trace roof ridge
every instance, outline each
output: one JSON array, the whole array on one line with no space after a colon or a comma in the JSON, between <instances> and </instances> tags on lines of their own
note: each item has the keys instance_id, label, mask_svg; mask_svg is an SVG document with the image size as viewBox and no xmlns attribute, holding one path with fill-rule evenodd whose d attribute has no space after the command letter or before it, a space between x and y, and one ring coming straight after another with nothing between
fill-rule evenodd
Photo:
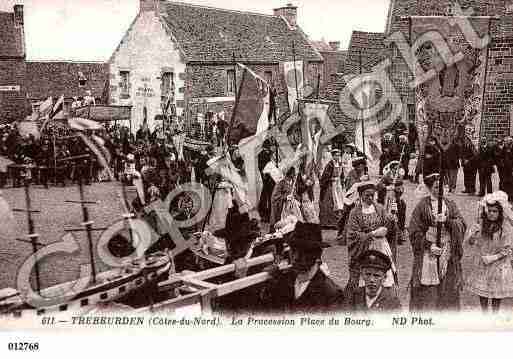
<instances>
[{"instance_id":1,"label":"roof ridge","mask_svg":"<svg viewBox=\"0 0 513 359\"><path fill-rule=\"evenodd\" d=\"M383 32L364 31L360 30L353 30L352 32L353 34L356 33L373 34L378 35L385 36L385 33Z\"/></svg>"},{"instance_id":2,"label":"roof ridge","mask_svg":"<svg viewBox=\"0 0 513 359\"><path fill-rule=\"evenodd\" d=\"M170 4L181 5L195 8L199 8L213 10L228 12L235 13L266 17L275 18L279 18L279 16L272 15L260 13L244 10L238 10L221 8L210 6L194 4L176 1L162 1L163 4Z\"/></svg>"},{"instance_id":3,"label":"roof ridge","mask_svg":"<svg viewBox=\"0 0 513 359\"><path fill-rule=\"evenodd\" d=\"M101 64L105 64L109 63L107 61L93 60L89 61L85 60L74 60L58 59L52 60L54 59L28 59L27 58L26 63L82 63Z\"/></svg>"}]
</instances>

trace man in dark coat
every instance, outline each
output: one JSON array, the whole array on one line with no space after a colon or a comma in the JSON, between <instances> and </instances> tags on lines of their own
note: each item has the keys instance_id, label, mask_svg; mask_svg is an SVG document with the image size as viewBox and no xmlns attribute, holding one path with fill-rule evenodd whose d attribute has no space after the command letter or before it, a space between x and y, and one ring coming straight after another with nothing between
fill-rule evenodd
<instances>
[{"instance_id":1,"label":"man in dark coat","mask_svg":"<svg viewBox=\"0 0 513 359\"><path fill-rule=\"evenodd\" d=\"M499 173L500 185L500 189L508 194L508 198L513 198L513 138L509 137L504 138L504 143L501 150L496 152L495 159L495 164L497 168Z\"/></svg>"},{"instance_id":2,"label":"man in dark coat","mask_svg":"<svg viewBox=\"0 0 513 359\"><path fill-rule=\"evenodd\" d=\"M399 160L400 155L400 151L397 145L394 140L392 133L386 133L383 138L381 144L382 153L380 157L379 168L379 175L382 175L384 167L390 162L395 160Z\"/></svg>"},{"instance_id":3,"label":"man in dark coat","mask_svg":"<svg viewBox=\"0 0 513 359\"><path fill-rule=\"evenodd\" d=\"M492 193L493 191L491 177L494 171L494 146L490 144L490 146L484 139L481 144L478 156L478 167L479 179L480 187L479 196L483 196L487 193Z\"/></svg>"},{"instance_id":4,"label":"man in dark coat","mask_svg":"<svg viewBox=\"0 0 513 359\"><path fill-rule=\"evenodd\" d=\"M264 294L264 301L267 310L282 312L300 312L304 313L337 311L344 307L344 297L343 290L330 279L321 258L323 248L330 246L322 241L321 228L319 224L305 223L298 222L291 238L288 242L291 249L291 270L284 272L278 272L275 266L268 270L273 277Z\"/></svg>"},{"instance_id":5,"label":"man in dark coat","mask_svg":"<svg viewBox=\"0 0 513 359\"><path fill-rule=\"evenodd\" d=\"M361 276L365 285L356 289L348 299L347 304L347 310L353 312L370 312L374 313L397 312L401 311L401 304L397 296L392 289L383 287L383 283L386 277L386 273L391 267L391 260L384 254L375 250L368 250L362 254L358 260Z\"/></svg>"},{"instance_id":6,"label":"man in dark coat","mask_svg":"<svg viewBox=\"0 0 513 359\"><path fill-rule=\"evenodd\" d=\"M473 144L469 139L465 139L460 154L463 166L464 178L464 183L465 189L463 193L474 195L476 191L476 185L477 165L476 167L477 154Z\"/></svg>"},{"instance_id":7,"label":"man in dark coat","mask_svg":"<svg viewBox=\"0 0 513 359\"><path fill-rule=\"evenodd\" d=\"M456 143L452 143L449 147L444 153L444 155L442 158L442 167L444 171L445 175L445 181L449 186L449 192L451 193L455 192L456 187L457 183L457 177L460 166L460 161L459 163L460 155L460 146Z\"/></svg>"},{"instance_id":8,"label":"man in dark coat","mask_svg":"<svg viewBox=\"0 0 513 359\"><path fill-rule=\"evenodd\" d=\"M436 173L440 172L440 157L441 155L435 138L430 137L427 141L425 146L423 162L422 167L422 171L425 176L429 175L433 173Z\"/></svg>"}]
</instances>

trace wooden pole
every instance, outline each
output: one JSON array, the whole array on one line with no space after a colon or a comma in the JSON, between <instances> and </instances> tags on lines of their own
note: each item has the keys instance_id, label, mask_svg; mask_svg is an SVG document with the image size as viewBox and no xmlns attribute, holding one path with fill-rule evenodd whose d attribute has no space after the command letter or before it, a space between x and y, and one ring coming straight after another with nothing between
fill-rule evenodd
<instances>
[{"instance_id":1,"label":"wooden pole","mask_svg":"<svg viewBox=\"0 0 513 359\"><path fill-rule=\"evenodd\" d=\"M53 128L52 131L53 152L54 162L54 185L57 186L57 162L56 145L55 128Z\"/></svg>"},{"instance_id":2,"label":"wooden pole","mask_svg":"<svg viewBox=\"0 0 513 359\"><path fill-rule=\"evenodd\" d=\"M296 58L295 43L293 40L292 45L293 55L294 73L295 83L296 95L296 99L298 111L298 112L301 116L301 113L299 103L299 97L298 84L296 66ZM291 108L292 111L291 112L294 110L292 109Z\"/></svg>"},{"instance_id":3,"label":"wooden pole","mask_svg":"<svg viewBox=\"0 0 513 359\"><path fill-rule=\"evenodd\" d=\"M80 200L82 209L83 221L84 221L83 225L85 226L87 235L89 250L91 269L92 282L96 284L96 269L94 261L94 253L92 237L92 230L93 230L92 226L93 222L90 221L88 209L85 203L84 187L83 185L81 176L79 176L79 184Z\"/></svg>"},{"instance_id":4,"label":"wooden pole","mask_svg":"<svg viewBox=\"0 0 513 359\"><path fill-rule=\"evenodd\" d=\"M443 214L443 205L444 187L443 189L444 183L444 170L442 164L442 159L444 155L443 149L439 145L438 148L440 157L439 162L440 176L439 180L438 203L438 214ZM440 249L442 246L441 240L442 230L442 223L437 221L437 231L436 246ZM437 265L439 276L441 275L440 266L440 256L437 256Z\"/></svg>"},{"instance_id":5,"label":"wooden pole","mask_svg":"<svg viewBox=\"0 0 513 359\"><path fill-rule=\"evenodd\" d=\"M236 112L238 108L239 103L242 91L241 90L244 83L245 78L246 74L246 69L243 70L242 78L241 81L241 85L239 89L237 89L237 81L236 77L237 71L237 65L235 55L235 53L232 54L233 58L234 81L234 88L236 95L236 99L232 113L227 133L227 142L231 141L230 140L231 132L233 128L233 124L235 119ZM228 142L227 144L226 142L224 151L227 151L226 150L228 146Z\"/></svg>"},{"instance_id":6,"label":"wooden pole","mask_svg":"<svg viewBox=\"0 0 513 359\"><path fill-rule=\"evenodd\" d=\"M362 140L362 151L364 155L364 157L366 157L365 140L365 135L364 116L364 110L363 106L369 104L362 104L362 107L360 112L361 116L361 120ZM362 66L362 54L360 49L359 52L359 73L361 76L363 71ZM362 101L363 99L363 92L362 93ZM363 91L363 87L362 90Z\"/></svg>"},{"instance_id":7,"label":"wooden pole","mask_svg":"<svg viewBox=\"0 0 513 359\"><path fill-rule=\"evenodd\" d=\"M36 289L39 295L41 293L40 270L37 257L38 245L37 240L38 236L35 232L35 228L32 216L31 200L29 187L30 185L28 179L25 179L24 184L25 197L27 218L28 227L28 231L33 251L35 261L35 265Z\"/></svg>"}]
</instances>

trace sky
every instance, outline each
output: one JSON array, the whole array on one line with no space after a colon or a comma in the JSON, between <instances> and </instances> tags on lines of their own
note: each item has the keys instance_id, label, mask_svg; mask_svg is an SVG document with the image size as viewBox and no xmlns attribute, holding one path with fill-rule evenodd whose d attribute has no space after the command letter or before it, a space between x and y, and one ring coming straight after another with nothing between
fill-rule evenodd
<instances>
[{"instance_id":1,"label":"sky","mask_svg":"<svg viewBox=\"0 0 513 359\"><path fill-rule=\"evenodd\" d=\"M87 61L106 61L115 49L138 12L140 0L0 0L0 11L12 12L13 4L24 4L27 56L28 60L64 60ZM189 3L229 9L250 11L272 15L272 9L292 3L298 7L298 20L301 27L312 40L340 41L342 49L347 48L353 30L383 32L390 0L213 0L181 0Z\"/></svg>"}]
</instances>

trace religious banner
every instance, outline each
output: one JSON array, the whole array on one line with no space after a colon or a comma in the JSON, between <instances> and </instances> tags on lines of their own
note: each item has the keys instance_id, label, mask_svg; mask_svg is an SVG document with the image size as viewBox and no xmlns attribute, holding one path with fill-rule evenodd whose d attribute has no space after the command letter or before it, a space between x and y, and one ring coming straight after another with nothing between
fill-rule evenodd
<instances>
[{"instance_id":1,"label":"religious banner","mask_svg":"<svg viewBox=\"0 0 513 359\"><path fill-rule=\"evenodd\" d=\"M293 61L289 62L283 62L285 81L287 88L288 97L288 101L290 112L294 112L297 108L297 99L303 97L304 78L303 69L303 61Z\"/></svg>"},{"instance_id":2,"label":"religious banner","mask_svg":"<svg viewBox=\"0 0 513 359\"><path fill-rule=\"evenodd\" d=\"M481 40L488 34L490 18L486 17L460 17L457 22L451 17L412 17L411 30L414 53L417 63L415 70L416 88L416 118L420 144L422 150L428 137L433 136L444 151L448 150L450 145L456 141L469 141L477 148L480 136L482 103L484 91L484 80L486 69L486 47Z\"/></svg>"},{"instance_id":3,"label":"religious banner","mask_svg":"<svg viewBox=\"0 0 513 359\"><path fill-rule=\"evenodd\" d=\"M270 101L270 88L266 81L252 70L243 64L238 63L237 66L243 69L242 79L239 86L237 97L238 102L234 108L233 123L229 138L229 143L237 144L243 139L266 131L269 127Z\"/></svg>"}]
</instances>

